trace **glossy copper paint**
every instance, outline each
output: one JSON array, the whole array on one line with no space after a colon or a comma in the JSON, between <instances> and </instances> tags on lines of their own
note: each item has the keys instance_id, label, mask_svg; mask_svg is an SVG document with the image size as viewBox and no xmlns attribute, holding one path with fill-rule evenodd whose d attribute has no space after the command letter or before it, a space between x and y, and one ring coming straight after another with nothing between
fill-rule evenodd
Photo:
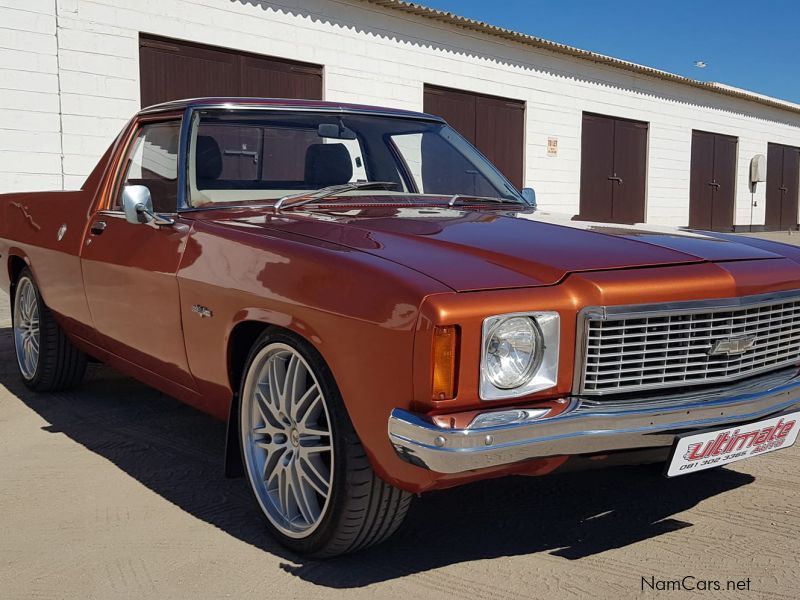
<instances>
[{"instance_id":1,"label":"glossy copper paint","mask_svg":"<svg viewBox=\"0 0 800 600\"><path fill-rule=\"evenodd\" d=\"M188 367L182 333L178 284L176 276L191 229L191 222L178 221L174 227L155 227L130 224L115 206L120 193L118 182L125 176L127 157L120 152L112 166L114 174L91 219L81 252L81 262L84 287L95 330L93 342L116 356L124 357L153 373L162 376L172 383L191 390L197 389ZM139 124L180 120L182 112L169 112L143 118ZM123 144L127 148L135 137L138 127L128 127ZM92 226L98 223L106 224L101 234L93 233Z\"/></svg>"},{"instance_id":2,"label":"glossy copper paint","mask_svg":"<svg viewBox=\"0 0 800 600\"><path fill-rule=\"evenodd\" d=\"M800 288L800 249L760 240L704 236L642 227L634 229L598 224L565 223L536 211L514 212L510 206L426 207L422 213L406 205L374 207L370 198L334 201L323 207L274 214L267 206L182 212L173 229L128 224L108 211L121 172L123 152L142 120L164 118L163 112L150 110L133 119L80 191L0 196L0 261L19 256L31 266L45 300L79 347L125 372L220 419L226 419L236 384L230 376L231 338L243 323L258 322L292 330L317 348L334 374L354 425L379 476L410 491L423 491L511 473L543 474L561 466L566 459L558 457L459 475L441 475L410 465L397 457L387 438L387 418L394 407L430 414L441 422L463 426L477 411L508 406L546 406L558 412L572 389L577 311L586 306L719 298ZM492 314L537 310L557 310L561 317L560 375L555 388L516 401L480 401L477 388L482 320ZM436 325L459 325L461 336L456 398L434 402L430 395L431 333ZM120 220L120 229L105 249L91 235L89 225L99 217ZM90 307L99 302L122 304L119 319L132 318L132 324L113 323L113 310L104 315L105 325L99 326ZM302 108L325 106L318 103L281 101L272 105ZM190 309L197 303L212 310L212 318L202 318ZM55 234L65 222L69 231L60 243ZM0 283L9 288L9 271L1 269ZM167 107L178 116L186 104L174 103ZM129 245L145 246L148 251L137 254ZM102 262L106 272L92 272Z\"/></svg>"}]
</instances>

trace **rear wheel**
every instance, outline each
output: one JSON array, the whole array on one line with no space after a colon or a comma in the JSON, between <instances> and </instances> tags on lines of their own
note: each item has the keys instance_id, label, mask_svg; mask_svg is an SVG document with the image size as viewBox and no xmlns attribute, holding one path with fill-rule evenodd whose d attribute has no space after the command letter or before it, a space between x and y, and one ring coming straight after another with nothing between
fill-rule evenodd
<instances>
[{"instance_id":1,"label":"rear wheel","mask_svg":"<svg viewBox=\"0 0 800 600\"><path fill-rule=\"evenodd\" d=\"M294 335L267 331L255 344L248 360L240 392L240 438L246 470L251 488L272 533L281 542L295 552L322 557L333 556L361 549L386 539L399 527L408 509L411 495L380 480L373 471L352 426L330 371L314 349Z\"/></svg>"},{"instance_id":2,"label":"rear wheel","mask_svg":"<svg viewBox=\"0 0 800 600\"><path fill-rule=\"evenodd\" d=\"M87 361L86 355L73 346L43 301L41 295L29 269L24 268L16 282L13 301L13 324L15 348L20 374L25 385L36 391L56 391L68 389L80 383L84 375Z\"/></svg>"}]
</instances>

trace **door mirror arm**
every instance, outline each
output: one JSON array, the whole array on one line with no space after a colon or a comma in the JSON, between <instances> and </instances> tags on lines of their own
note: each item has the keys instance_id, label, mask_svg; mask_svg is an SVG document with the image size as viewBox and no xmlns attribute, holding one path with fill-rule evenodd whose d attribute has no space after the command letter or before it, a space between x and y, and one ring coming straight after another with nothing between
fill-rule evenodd
<instances>
[{"instance_id":1,"label":"door mirror arm","mask_svg":"<svg viewBox=\"0 0 800 600\"><path fill-rule=\"evenodd\" d=\"M143 204L136 204L136 210L138 214L143 216L144 222L158 226L172 226L176 223L174 219L155 213L150 210Z\"/></svg>"},{"instance_id":2,"label":"door mirror arm","mask_svg":"<svg viewBox=\"0 0 800 600\"><path fill-rule=\"evenodd\" d=\"M151 224L157 226L172 226L176 223L174 219L157 214L153 210L152 201L149 189L145 186L141 185L127 185L123 188L122 195L122 202L126 220L130 223L135 224Z\"/></svg>"}]
</instances>

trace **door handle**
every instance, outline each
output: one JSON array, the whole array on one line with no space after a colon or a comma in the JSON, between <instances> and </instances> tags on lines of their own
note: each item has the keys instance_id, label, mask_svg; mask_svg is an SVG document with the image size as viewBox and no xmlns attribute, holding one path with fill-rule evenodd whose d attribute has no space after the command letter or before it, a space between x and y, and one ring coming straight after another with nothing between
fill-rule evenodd
<instances>
[{"instance_id":1,"label":"door handle","mask_svg":"<svg viewBox=\"0 0 800 600\"><path fill-rule=\"evenodd\" d=\"M778 188L781 191L785 193L788 192L788 188L786 186L782 186Z\"/></svg>"},{"instance_id":2,"label":"door handle","mask_svg":"<svg viewBox=\"0 0 800 600\"><path fill-rule=\"evenodd\" d=\"M720 188L720 184L714 181L708 183L709 186L713 187L718 190Z\"/></svg>"},{"instance_id":3,"label":"door handle","mask_svg":"<svg viewBox=\"0 0 800 600\"><path fill-rule=\"evenodd\" d=\"M608 179L610 181L616 181L618 185L622 185L623 184L623 180L622 178L615 175L613 176L609 176Z\"/></svg>"},{"instance_id":4,"label":"door handle","mask_svg":"<svg viewBox=\"0 0 800 600\"><path fill-rule=\"evenodd\" d=\"M90 232L93 235L99 235L103 233L107 227L107 223L104 221L96 221L91 225Z\"/></svg>"}]
</instances>

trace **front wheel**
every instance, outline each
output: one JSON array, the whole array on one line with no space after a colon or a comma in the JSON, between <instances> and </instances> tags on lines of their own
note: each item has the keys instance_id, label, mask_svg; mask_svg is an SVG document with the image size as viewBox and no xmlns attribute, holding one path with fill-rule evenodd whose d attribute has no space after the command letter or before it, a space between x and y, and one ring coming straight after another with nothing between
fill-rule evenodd
<instances>
[{"instance_id":1,"label":"front wheel","mask_svg":"<svg viewBox=\"0 0 800 600\"><path fill-rule=\"evenodd\" d=\"M29 268L24 268L16 282L13 297L13 327L15 348L20 374L25 385L33 390L42 392L66 390L80 383L85 373L87 357L72 344L43 300Z\"/></svg>"},{"instance_id":2,"label":"front wheel","mask_svg":"<svg viewBox=\"0 0 800 600\"><path fill-rule=\"evenodd\" d=\"M251 488L272 533L281 543L297 553L326 557L347 553L378 543L389 537L400 525L409 507L411 495L382 481L373 471L353 428L331 373L319 354L300 338L291 334L266 331L251 349L241 387L239 412L241 449Z\"/></svg>"}]
</instances>

